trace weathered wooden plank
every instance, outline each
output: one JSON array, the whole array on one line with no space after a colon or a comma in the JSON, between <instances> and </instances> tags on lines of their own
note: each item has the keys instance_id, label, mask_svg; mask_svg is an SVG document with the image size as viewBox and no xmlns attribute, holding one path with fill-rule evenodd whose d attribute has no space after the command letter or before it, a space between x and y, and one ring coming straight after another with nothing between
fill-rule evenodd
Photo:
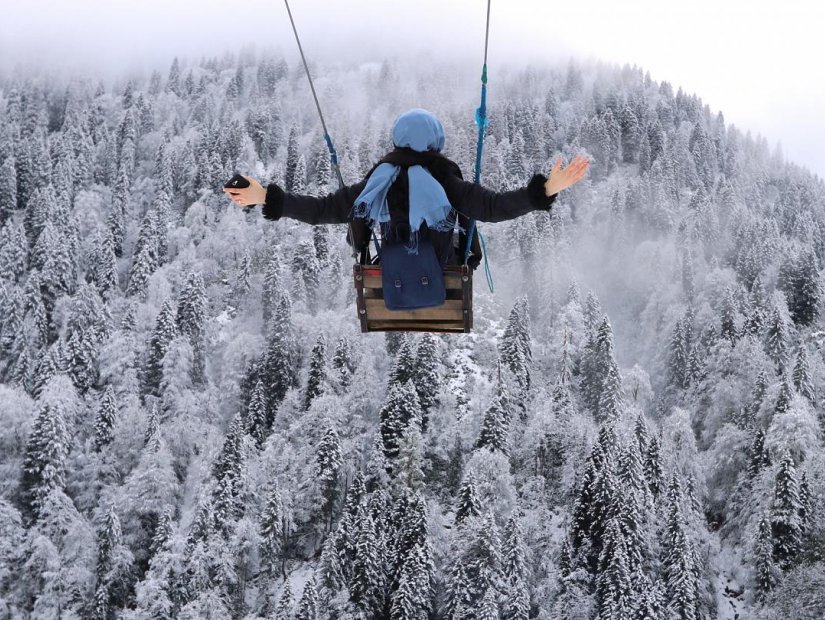
<instances>
[{"instance_id":1,"label":"weathered wooden plank","mask_svg":"<svg viewBox=\"0 0 825 620\"><path fill-rule=\"evenodd\" d=\"M363 281L365 288L383 288L381 273L376 274L368 273L369 274L364 274ZM462 288L462 281L460 275L448 274L450 275L445 275L445 289L458 289Z\"/></svg>"},{"instance_id":2,"label":"weathered wooden plank","mask_svg":"<svg viewBox=\"0 0 825 620\"><path fill-rule=\"evenodd\" d=\"M387 309L383 300L366 298L364 301L367 312L367 321L419 320L433 320L460 321L464 320L462 300L446 300L444 304L436 307L396 311Z\"/></svg>"}]
</instances>

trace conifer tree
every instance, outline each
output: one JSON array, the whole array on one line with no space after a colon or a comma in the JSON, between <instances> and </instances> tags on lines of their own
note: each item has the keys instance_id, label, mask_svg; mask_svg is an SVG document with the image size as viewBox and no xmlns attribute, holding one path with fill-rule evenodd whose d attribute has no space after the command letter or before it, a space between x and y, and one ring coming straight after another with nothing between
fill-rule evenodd
<instances>
[{"instance_id":1,"label":"conifer tree","mask_svg":"<svg viewBox=\"0 0 825 620\"><path fill-rule=\"evenodd\" d=\"M11 221L0 227L0 277L10 282L14 282L22 280L28 266L28 243L22 224Z\"/></svg>"},{"instance_id":2,"label":"conifer tree","mask_svg":"<svg viewBox=\"0 0 825 620\"><path fill-rule=\"evenodd\" d=\"M611 358L608 362L607 373L602 384L602 389L599 395L598 406L598 419L604 423L611 424L619 420L623 408L622 387L620 374L615 360Z\"/></svg>"},{"instance_id":3,"label":"conifer tree","mask_svg":"<svg viewBox=\"0 0 825 620\"><path fill-rule=\"evenodd\" d=\"M293 616L293 609L294 603L292 590L289 578L285 579L281 594L274 615L275 620L292 620Z\"/></svg>"},{"instance_id":4,"label":"conifer tree","mask_svg":"<svg viewBox=\"0 0 825 620\"><path fill-rule=\"evenodd\" d=\"M392 385L403 384L412 379L416 376L416 359L413 340L410 336L405 335L400 346L397 351L388 383L388 393Z\"/></svg>"},{"instance_id":5,"label":"conifer tree","mask_svg":"<svg viewBox=\"0 0 825 620\"><path fill-rule=\"evenodd\" d=\"M57 407L45 403L40 406L26 445L21 484L21 490L26 509L33 517L37 517L43 501L52 490L62 490L65 484L66 461L69 450L69 436L63 412Z\"/></svg>"},{"instance_id":6,"label":"conifer tree","mask_svg":"<svg viewBox=\"0 0 825 620\"><path fill-rule=\"evenodd\" d=\"M683 319L679 319L677 322L670 340L669 357L668 366L672 382L679 388L684 388L689 385L688 364L689 353L685 341L684 323Z\"/></svg>"},{"instance_id":7,"label":"conifer tree","mask_svg":"<svg viewBox=\"0 0 825 620\"><path fill-rule=\"evenodd\" d=\"M800 499L796 470L792 456L787 450L783 456L776 475L774 489L774 495L770 513L770 518L773 542L773 559L781 569L788 569L795 561L801 550L801 529L800 514L802 506Z\"/></svg>"},{"instance_id":8,"label":"conifer tree","mask_svg":"<svg viewBox=\"0 0 825 620\"><path fill-rule=\"evenodd\" d=\"M503 574L506 592L502 616L504 620L525 620L529 617L530 605L529 594L527 588L527 567L525 553L525 548L518 516L514 514L508 519L504 532L503 549Z\"/></svg>"},{"instance_id":9,"label":"conifer tree","mask_svg":"<svg viewBox=\"0 0 825 620\"><path fill-rule=\"evenodd\" d=\"M301 599L299 603L296 615L296 620L317 620L318 616L318 604L317 591L315 585L315 579L314 574L305 584Z\"/></svg>"},{"instance_id":10,"label":"conifer tree","mask_svg":"<svg viewBox=\"0 0 825 620\"><path fill-rule=\"evenodd\" d=\"M323 393L324 387L326 380L326 340L322 333L317 338L310 357L310 364L307 385L304 394L302 407L304 411L308 410L313 400Z\"/></svg>"},{"instance_id":11,"label":"conifer tree","mask_svg":"<svg viewBox=\"0 0 825 620\"><path fill-rule=\"evenodd\" d=\"M277 407L286 395L287 391L294 386L297 380L295 347L292 332L288 298L283 296L278 305L279 312L272 322L268 337L267 348L264 354L264 360L261 379L267 387L268 402L271 411ZM272 412L267 418L272 419Z\"/></svg>"},{"instance_id":12,"label":"conifer tree","mask_svg":"<svg viewBox=\"0 0 825 620\"><path fill-rule=\"evenodd\" d=\"M379 613L383 606L383 594L384 576L382 570L379 543L375 530L373 518L363 506L359 511L357 519L357 534L355 556L353 564L352 575L349 586L351 599L359 608L368 614Z\"/></svg>"},{"instance_id":13,"label":"conifer tree","mask_svg":"<svg viewBox=\"0 0 825 620\"><path fill-rule=\"evenodd\" d=\"M172 535L173 528L172 524L173 520L173 513L171 507L167 507L162 514L152 537L150 549L150 557L153 558L163 551L167 549L170 540Z\"/></svg>"},{"instance_id":14,"label":"conifer tree","mask_svg":"<svg viewBox=\"0 0 825 620\"><path fill-rule=\"evenodd\" d=\"M124 601L130 579L131 553L124 549L120 523L118 518L114 511L114 506L110 506L102 528L98 532L97 540L98 544L98 553L96 571L96 588L94 598L94 618L102 620L107 620L114 617L115 608Z\"/></svg>"},{"instance_id":15,"label":"conifer tree","mask_svg":"<svg viewBox=\"0 0 825 620\"><path fill-rule=\"evenodd\" d=\"M765 445L765 431L761 428L757 427L753 432L753 437L749 449L749 456L747 472L750 478L755 478L762 469L770 465L770 461L769 454Z\"/></svg>"},{"instance_id":16,"label":"conifer tree","mask_svg":"<svg viewBox=\"0 0 825 620\"><path fill-rule=\"evenodd\" d=\"M111 233L107 228L98 232L92 256L90 260L90 267L86 278L93 284L104 299L109 299L118 286L116 258Z\"/></svg>"},{"instance_id":17,"label":"conifer tree","mask_svg":"<svg viewBox=\"0 0 825 620\"><path fill-rule=\"evenodd\" d=\"M387 399L379 414L381 435L383 443L384 453L392 469L392 461L398 457L400 440L408 425L414 422L420 425L421 415L421 410L415 388L410 380L403 384L391 384L388 392Z\"/></svg>"},{"instance_id":18,"label":"conifer tree","mask_svg":"<svg viewBox=\"0 0 825 620\"><path fill-rule=\"evenodd\" d=\"M338 485L339 473L342 465L340 441L338 434L334 426L329 425L319 445L316 457L315 475L321 487L323 500L322 513L326 518L331 528L332 515L336 498L338 494Z\"/></svg>"},{"instance_id":19,"label":"conifer tree","mask_svg":"<svg viewBox=\"0 0 825 620\"><path fill-rule=\"evenodd\" d=\"M10 219L17 208L17 178L16 163L13 156L9 156L4 159L0 165L0 228Z\"/></svg>"},{"instance_id":20,"label":"conifer tree","mask_svg":"<svg viewBox=\"0 0 825 620\"><path fill-rule=\"evenodd\" d=\"M783 375L781 383L781 388L774 410L774 415L779 415L787 412L791 405L794 395L794 391L787 375Z\"/></svg>"},{"instance_id":21,"label":"conifer tree","mask_svg":"<svg viewBox=\"0 0 825 620\"><path fill-rule=\"evenodd\" d=\"M289 192L295 192L296 178L296 171L298 166L298 162L297 127L293 126L290 130L287 146L286 167L284 186L284 191Z\"/></svg>"},{"instance_id":22,"label":"conifer tree","mask_svg":"<svg viewBox=\"0 0 825 620\"><path fill-rule=\"evenodd\" d=\"M781 571L776 566L773 555L774 544L772 536L772 529L769 517L766 513L760 520L753 548L754 562L754 579L758 598L763 601L768 593L777 585Z\"/></svg>"},{"instance_id":23,"label":"conifer tree","mask_svg":"<svg viewBox=\"0 0 825 620\"><path fill-rule=\"evenodd\" d=\"M778 274L778 284L785 294L791 318L795 324L802 326L809 326L819 314L819 308L823 299L823 292L821 278L817 268L818 261L815 253L810 248L806 248L796 254L789 254L781 265Z\"/></svg>"},{"instance_id":24,"label":"conifer tree","mask_svg":"<svg viewBox=\"0 0 825 620\"><path fill-rule=\"evenodd\" d=\"M279 488L275 486L269 495L260 522L261 544L261 557L263 568L267 575L273 577L284 569L284 556L286 537L288 532L286 515Z\"/></svg>"},{"instance_id":25,"label":"conifer tree","mask_svg":"<svg viewBox=\"0 0 825 620\"><path fill-rule=\"evenodd\" d=\"M675 616L681 620L693 620L697 618L698 586L694 550L687 536L681 511L682 493L678 476L673 474L668 492L668 504L669 514L665 531L663 567L666 580L666 594L665 599L668 607Z\"/></svg>"},{"instance_id":26,"label":"conifer tree","mask_svg":"<svg viewBox=\"0 0 825 620\"><path fill-rule=\"evenodd\" d=\"M470 534L469 544L463 557L467 590L467 595L471 603L472 608L480 609L486 593L491 589L497 596L500 590L502 567L499 531L492 513L488 514L478 521Z\"/></svg>"},{"instance_id":27,"label":"conifer tree","mask_svg":"<svg viewBox=\"0 0 825 620\"><path fill-rule=\"evenodd\" d=\"M486 448L492 451L498 451L505 455L509 455L508 438L510 420L509 401L504 385L499 377L496 393L493 400L484 414L480 433L475 448Z\"/></svg>"},{"instance_id":28,"label":"conifer tree","mask_svg":"<svg viewBox=\"0 0 825 620\"><path fill-rule=\"evenodd\" d=\"M765 346L766 351L768 355L774 362L778 374L783 373L787 358L787 335L788 329L778 307L775 304L768 317Z\"/></svg>"},{"instance_id":29,"label":"conifer tree","mask_svg":"<svg viewBox=\"0 0 825 620\"><path fill-rule=\"evenodd\" d=\"M499 345L501 361L512 372L519 387L521 403L526 396L529 390L531 382L532 351L530 338L529 309L527 296L521 296L516 301L510 313L507 324Z\"/></svg>"},{"instance_id":30,"label":"conifer tree","mask_svg":"<svg viewBox=\"0 0 825 620\"><path fill-rule=\"evenodd\" d=\"M267 264L266 270L264 276L262 297L263 315L264 323L268 325L277 311L279 303L284 291L281 278L280 271L281 262L277 256L274 256Z\"/></svg>"},{"instance_id":31,"label":"conifer tree","mask_svg":"<svg viewBox=\"0 0 825 620\"><path fill-rule=\"evenodd\" d=\"M793 371L793 378L794 386L799 393L806 398L813 405L815 405L814 389L810 379L810 374L809 365L807 360L806 347L801 343L799 344L796 362Z\"/></svg>"},{"instance_id":32,"label":"conifer tree","mask_svg":"<svg viewBox=\"0 0 825 620\"><path fill-rule=\"evenodd\" d=\"M144 394L161 397L160 388L163 375L163 360L171 342L177 334L175 315L175 308L171 299L166 299L158 315L149 345L148 356L144 374Z\"/></svg>"},{"instance_id":33,"label":"conifer tree","mask_svg":"<svg viewBox=\"0 0 825 620\"><path fill-rule=\"evenodd\" d=\"M481 505L477 493L475 482L472 476L467 476L461 486L458 493L458 499L455 514L455 520L456 524L460 524L470 517L478 517L481 513Z\"/></svg>"},{"instance_id":34,"label":"conifer tree","mask_svg":"<svg viewBox=\"0 0 825 620\"><path fill-rule=\"evenodd\" d=\"M144 436L144 447L153 452L157 452L160 446L161 435L160 434L160 423L159 414L156 401L152 405L152 410L149 416L147 427Z\"/></svg>"},{"instance_id":35,"label":"conifer tree","mask_svg":"<svg viewBox=\"0 0 825 620\"><path fill-rule=\"evenodd\" d=\"M437 342L432 334L424 333L419 340L417 350L413 376L413 380L422 410L422 431L426 433L429 413L437 404L437 397L440 382L438 370L439 364L437 357Z\"/></svg>"},{"instance_id":36,"label":"conifer tree","mask_svg":"<svg viewBox=\"0 0 825 620\"><path fill-rule=\"evenodd\" d=\"M608 522L605 532L605 541L599 561L601 569L598 575L597 590L600 607L599 617L612 620L617 620L629 617L632 607L632 597L631 574L627 555L628 549L617 518L612 518Z\"/></svg>"},{"instance_id":37,"label":"conifer tree","mask_svg":"<svg viewBox=\"0 0 825 620\"><path fill-rule=\"evenodd\" d=\"M113 430L116 414L116 404L114 391L111 385L107 385L99 404L94 427L94 441L95 449L99 451L113 440Z\"/></svg>"},{"instance_id":38,"label":"conifer tree","mask_svg":"<svg viewBox=\"0 0 825 620\"><path fill-rule=\"evenodd\" d=\"M194 354L192 372L192 379L195 384L202 384L205 379L205 339L204 328L206 321L206 296L202 275L193 271L188 277L178 299L177 314L177 325L179 334L187 335L192 346Z\"/></svg>"},{"instance_id":39,"label":"conifer tree","mask_svg":"<svg viewBox=\"0 0 825 620\"><path fill-rule=\"evenodd\" d=\"M267 408L266 391L263 382L259 379L254 387L247 409L247 414L246 421L249 434L256 442L259 448L262 447L265 440L269 432L269 425L267 417Z\"/></svg>"},{"instance_id":40,"label":"conifer tree","mask_svg":"<svg viewBox=\"0 0 825 620\"><path fill-rule=\"evenodd\" d=\"M351 344L348 338L342 337L337 341L332 363L335 377L342 391L346 391L350 384L352 376L355 370L355 364Z\"/></svg>"},{"instance_id":41,"label":"conifer tree","mask_svg":"<svg viewBox=\"0 0 825 620\"><path fill-rule=\"evenodd\" d=\"M737 309L736 308L736 303L732 289L728 287L722 304L721 323L721 336L729 341L734 345L738 337L735 321Z\"/></svg>"}]
</instances>

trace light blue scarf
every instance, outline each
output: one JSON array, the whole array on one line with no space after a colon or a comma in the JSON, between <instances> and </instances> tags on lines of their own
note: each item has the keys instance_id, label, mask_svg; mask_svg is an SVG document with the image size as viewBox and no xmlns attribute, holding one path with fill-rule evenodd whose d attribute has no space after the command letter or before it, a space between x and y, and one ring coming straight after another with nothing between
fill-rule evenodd
<instances>
[{"instance_id":1,"label":"light blue scarf","mask_svg":"<svg viewBox=\"0 0 825 620\"><path fill-rule=\"evenodd\" d=\"M410 244L406 247L410 253L417 253L417 233L424 222L429 229L437 231L451 231L455 220L450 218L452 207L442 186L423 166L416 165L408 167ZM407 147L419 152L432 151L441 152L445 143L444 127L434 115L424 109L413 109L396 118L392 131L393 144L397 147ZM388 224L390 219L387 195L390 187L400 173L400 166L382 162L371 174L364 189L354 202L353 217L365 219L369 223ZM387 228L382 225L382 232Z\"/></svg>"}]
</instances>

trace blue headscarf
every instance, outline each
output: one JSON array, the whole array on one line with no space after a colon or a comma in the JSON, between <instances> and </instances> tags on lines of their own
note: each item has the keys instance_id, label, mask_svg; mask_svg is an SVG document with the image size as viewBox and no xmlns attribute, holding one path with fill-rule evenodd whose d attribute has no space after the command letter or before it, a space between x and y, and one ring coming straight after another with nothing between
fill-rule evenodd
<instances>
[{"instance_id":1,"label":"blue headscarf","mask_svg":"<svg viewBox=\"0 0 825 620\"><path fill-rule=\"evenodd\" d=\"M417 232L424 222L430 230L443 231L452 230L454 223L450 216L452 207L442 186L426 169L419 165L408 167L409 193L409 222L411 234L408 249L411 253L417 253ZM422 109L412 109L396 118L392 131L393 144L397 147L407 147L419 152L432 151L441 152L445 143L445 133L441 122L431 113ZM364 189L356 199L354 205L353 217L365 219L370 223L387 224L390 220L387 196L390 187L400 172L400 166L382 162L371 174Z\"/></svg>"}]
</instances>

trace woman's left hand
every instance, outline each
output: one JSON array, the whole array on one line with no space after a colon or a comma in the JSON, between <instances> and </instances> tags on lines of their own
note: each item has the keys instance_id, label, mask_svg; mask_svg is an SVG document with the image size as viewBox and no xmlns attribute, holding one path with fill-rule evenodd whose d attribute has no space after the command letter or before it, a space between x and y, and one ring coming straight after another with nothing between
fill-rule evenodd
<instances>
[{"instance_id":1,"label":"woman's left hand","mask_svg":"<svg viewBox=\"0 0 825 620\"><path fill-rule=\"evenodd\" d=\"M545 185L545 190L547 197L555 194L573 185L582 179L585 175L589 164L589 160L582 156L577 156L565 169L560 169L562 158L558 159L548 175L548 179Z\"/></svg>"}]
</instances>

